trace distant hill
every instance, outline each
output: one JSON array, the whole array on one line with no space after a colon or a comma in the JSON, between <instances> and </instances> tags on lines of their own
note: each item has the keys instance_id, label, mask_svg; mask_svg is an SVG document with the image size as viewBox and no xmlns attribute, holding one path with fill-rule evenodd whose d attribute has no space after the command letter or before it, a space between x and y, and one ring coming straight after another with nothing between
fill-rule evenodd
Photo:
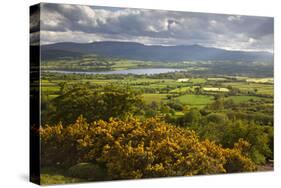
<instances>
[{"instance_id":1,"label":"distant hill","mask_svg":"<svg viewBox=\"0 0 281 188\"><path fill-rule=\"evenodd\" d=\"M171 46L149 45L145 45L140 43L130 42L123 42L103 41L105 42L83 43L59 43L41 46L41 56L43 60L58 59L68 57L77 57L88 54L97 54L101 56L121 58L139 60L162 61L173 61L196 60L217 60L240 61L260 61L273 62L273 54L266 52L258 52L236 51L232 51L216 48L206 47L198 45L187 45Z\"/></svg>"}]
</instances>

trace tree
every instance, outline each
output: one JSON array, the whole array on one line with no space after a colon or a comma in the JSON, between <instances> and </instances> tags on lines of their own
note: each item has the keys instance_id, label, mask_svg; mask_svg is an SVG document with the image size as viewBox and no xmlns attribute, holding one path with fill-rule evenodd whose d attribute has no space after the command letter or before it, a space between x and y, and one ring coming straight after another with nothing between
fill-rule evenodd
<instances>
[{"instance_id":1,"label":"tree","mask_svg":"<svg viewBox=\"0 0 281 188\"><path fill-rule=\"evenodd\" d=\"M218 111L223 109L224 107L224 103L223 98L220 97L218 98L208 107L213 110L218 110Z\"/></svg>"},{"instance_id":2,"label":"tree","mask_svg":"<svg viewBox=\"0 0 281 188\"><path fill-rule=\"evenodd\" d=\"M273 159L273 153L271 147L272 136L273 130L271 126L261 126L256 124L252 121L250 122L238 120L232 121L227 120L222 116L217 114L213 115L211 113L211 117L206 116L211 120L209 122L199 127L201 128L196 130L200 136L200 137L214 141L219 144L226 148L234 148L236 143L241 139L245 140L251 145L248 150L249 156L256 164L264 164L267 159Z\"/></svg>"},{"instance_id":3,"label":"tree","mask_svg":"<svg viewBox=\"0 0 281 188\"><path fill-rule=\"evenodd\" d=\"M229 88L228 86L229 91L230 89L229 94L232 95L236 95L240 93L240 90L237 88L232 88L234 87Z\"/></svg>"},{"instance_id":4,"label":"tree","mask_svg":"<svg viewBox=\"0 0 281 188\"><path fill-rule=\"evenodd\" d=\"M183 117L179 118L179 122L180 126L187 127L192 127L190 126L194 127L198 126L199 123L201 119L201 115L200 111L196 108L192 108L189 112L185 113Z\"/></svg>"},{"instance_id":5,"label":"tree","mask_svg":"<svg viewBox=\"0 0 281 188\"><path fill-rule=\"evenodd\" d=\"M202 90L201 89L200 87L195 87L194 90L195 94L200 94Z\"/></svg>"},{"instance_id":6,"label":"tree","mask_svg":"<svg viewBox=\"0 0 281 188\"><path fill-rule=\"evenodd\" d=\"M179 101L175 100L170 100L167 104L169 107L177 111L183 111L184 107Z\"/></svg>"},{"instance_id":7,"label":"tree","mask_svg":"<svg viewBox=\"0 0 281 188\"><path fill-rule=\"evenodd\" d=\"M150 108L156 111L159 109L159 106L157 102L156 101L152 101L149 106Z\"/></svg>"},{"instance_id":8,"label":"tree","mask_svg":"<svg viewBox=\"0 0 281 188\"><path fill-rule=\"evenodd\" d=\"M108 85L103 87L97 88L92 88L83 84L82 86L78 86L53 100L52 103L55 109L51 118L50 123L55 123L61 121L64 123L71 123L75 121L78 116L82 115L90 121L101 119L107 120L112 117L116 117L124 119L137 112L138 110L138 106L142 104L141 96L139 93L132 90L128 87L121 87L114 85Z\"/></svg>"},{"instance_id":9,"label":"tree","mask_svg":"<svg viewBox=\"0 0 281 188\"><path fill-rule=\"evenodd\" d=\"M208 117L206 117L208 121L208 122L212 122L218 124L224 124L228 119L228 118L225 114L221 113L212 113L208 115L206 116Z\"/></svg>"},{"instance_id":10,"label":"tree","mask_svg":"<svg viewBox=\"0 0 281 188\"><path fill-rule=\"evenodd\" d=\"M66 87L67 83L65 82L60 82L61 83L58 83L59 88L60 86L60 93L61 95L65 93L66 91Z\"/></svg>"},{"instance_id":11,"label":"tree","mask_svg":"<svg viewBox=\"0 0 281 188\"><path fill-rule=\"evenodd\" d=\"M171 109L168 105L164 104L162 104L160 108L161 113L166 114L170 113L173 109Z\"/></svg>"}]
</instances>

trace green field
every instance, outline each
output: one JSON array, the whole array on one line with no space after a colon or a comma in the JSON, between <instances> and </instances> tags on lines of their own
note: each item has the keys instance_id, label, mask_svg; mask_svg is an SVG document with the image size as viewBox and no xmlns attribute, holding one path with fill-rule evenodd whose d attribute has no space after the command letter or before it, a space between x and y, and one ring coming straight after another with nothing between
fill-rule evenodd
<instances>
[{"instance_id":1,"label":"green field","mask_svg":"<svg viewBox=\"0 0 281 188\"><path fill-rule=\"evenodd\" d=\"M192 82L194 84L201 84L206 82L206 79L202 78L193 78L189 81Z\"/></svg>"},{"instance_id":2,"label":"green field","mask_svg":"<svg viewBox=\"0 0 281 188\"><path fill-rule=\"evenodd\" d=\"M181 88L177 88L170 91L170 93L178 93L190 91L194 91L194 88L190 87L179 87Z\"/></svg>"},{"instance_id":3,"label":"green field","mask_svg":"<svg viewBox=\"0 0 281 188\"><path fill-rule=\"evenodd\" d=\"M59 92L60 90L61 89L57 86L50 85L52 86L43 86L41 87L41 91L44 92L50 93Z\"/></svg>"},{"instance_id":4,"label":"green field","mask_svg":"<svg viewBox=\"0 0 281 188\"><path fill-rule=\"evenodd\" d=\"M155 92L161 90L166 92L164 93L143 93L143 97L144 101L148 104L154 101L159 103L167 101L167 95L172 94L177 94L192 93L190 94L186 94L178 97L177 98L182 104L186 104L195 107L201 108L213 102L213 96L201 94L199 95L191 94L195 92L194 91L194 87L199 87L195 84L204 84L202 88L204 92L210 92L205 88L218 88L216 87L212 87L211 81L221 82L221 86L226 88L226 87L230 86L234 88L238 88L239 90L247 95L239 96L230 96L226 99L232 99L236 103L241 103L249 101L251 99L257 100L261 100L261 97L248 95L248 92L254 92L258 94L264 94L272 96L273 94L273 85L265 83L248 83L244 81L248 78L246 76L243 80L236 82L227 82L227 78L192 78L188 83L184 82L179 82L175 79L161 79L141 78L127 77L121 80L109 79L85 79L79 80L80 83L86 83L102 85L112 83L116 83L124 85L128 85L136 89L141 91L145 89L154 89ZM59 83L63 83L63 80L53 80L41 79L41 88L43 93L48 94L48 98L52 99L56 97L60 91ZM72 80L67 82L67 84L76 84L78 81ZM216 93L222 93L219 91L213 91L212 95Z\"/></svg>"},{"instance_id":5,"label":"green field","mask_svg":"<svg viewBox=\"0 0 281 188\"><path fill-rule=\"evenodd\" d=\"M201 108L208 104L209 104L213 102L213 96L202 95L198 95L189 94L185 95L184 95L177 98L181 103L189 105L193 107L196 107Z\"/></svg>"},{"instance_id":6,"label":"green field","mask_svg":"<svg viewBox=\"0 0 281 188\"><path fill-rule=\"evenodd\" d=\"M228 79L224 78L209 78L206 80L211 81L226 81Z\"/></svg>"},{"instance_id":7,"label":"green field","mask_svg":"<svg viewBox=\"0 0 281 188\"><path fill-rule=\"evenodd\" d=\"M145 103L149 104L154 101L154 102L161 103L161 101L163 101L167 100L167 94L143 94L143 98L145 102Z\"/></svg>"},{"instance_id":8,"label":"green field","mask_svg":"<svg viewBox=\"0 0 281 188\"><path fill-rule=\"evenodd\" d=\"M273 88L273 84L254 83L241 82L229 82L225 83L222 83L222 85L227 87L228 86L232 86L234 88L238 88L240 91L245 92L256 92L258 94L263 94L270 95L272 96L274 91Z\"/></svg>"}]
</instances>

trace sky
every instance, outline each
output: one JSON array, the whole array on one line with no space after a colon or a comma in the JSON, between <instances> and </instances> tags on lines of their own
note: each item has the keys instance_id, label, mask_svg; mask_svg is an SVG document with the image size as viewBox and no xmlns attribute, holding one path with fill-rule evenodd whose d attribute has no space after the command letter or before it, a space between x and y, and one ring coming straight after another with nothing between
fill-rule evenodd
<instances>
[{"instance_id":1,"label":"sky","mask_svg":"<svg viewBox=\"0 0 281 188\"><path fill-rule=\"evenodd\" d=\"M185 12L156 10L123 8L103 7L78 5L58 4L45 4L41 4L40 25L40 36L41 44L49 44L61 42L68 42L87 43L99 41L121 41L138 42L147 45L191 45L195 44L210 47L215 47L230 50L257 51L264 51L273 52L273 40L274 36L273 29L273 18L269 17L244 16L238 15L230 15L203 13ZM38 28L38 22L34 22L39 15L38 11L32 15L31 19L31 36L31 40L35 41L39 39L39 31L33 28Z\"/></svg>"}]
</instances>

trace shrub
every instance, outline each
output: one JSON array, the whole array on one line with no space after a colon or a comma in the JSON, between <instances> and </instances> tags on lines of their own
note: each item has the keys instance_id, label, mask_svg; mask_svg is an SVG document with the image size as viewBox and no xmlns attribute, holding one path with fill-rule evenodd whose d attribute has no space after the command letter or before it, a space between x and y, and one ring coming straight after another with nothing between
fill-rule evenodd
<instances>
[{"instance_id":1,"label":"shrub","mask_svg":"<svg viewBox=\"0 0 281 188\"><path fill-rule=\"evenodd\" d=\"M247 157L249 154L249 150L251 146L248 142L240 138L238 142L234 144L234 148L232 149L226 149L225 151L226 161L227 161L224 166L224 167L228 173L229 171L230 173L235 172L254 171L256 170L256 167L252 161Z\"/></svg>"},{"instance_id":2,"label":"shrub","mask_svg":"<svg viewBox=\"0 0 281 188\"><path fill-rule=\"evenodd\" d=\"M88 163L79 163L73 166L68 169L68 175L72 177L85 179L92 180L99 180L105 177L105 171L103 168L96 164Z\"/></svg>"},{"instance_id":3,"label":"shrub","mask_svg":"<svg viewBox=\"0 0 281 188\"><path fill-rule=\"evenodd\" d=\"M208 122L212 122L217 124L221 124L225 123L228 119L226 115L222 113L212 113L208 115L207 114L207 118Z\"/></svg>"},{"instance_id":4,"label":"shrub","mask_svg":"<svg viewBox=\"0 0 281 188\"><path fill-rule=\"evenodd\" d=\"M74 124L64 127L60 124L51 127L48 126L41 128L42 150L42 163L47 165L62 164L70 166L80 163L91 163L105 168L106 174L104 179L116 179L145 178L169 176L179 176L203 174L213 174L240 171L254 171L254 164L246 156L242 154L238 148L232 149L224 149L220 146L208 140L200 141L194 131L170 125L155 118L151 118L143 121L133 118L127 120L111 119L108 121L101 120L88 124L84 118L80 117ZM239 164L238 170L232 168L231 164ZM95 173L91 173L87 178L95 178ZM72 174L77 175L75 172L77 168L72 167ZM95 168L85 168L90 171ZM79 172L78 176L82 175Z\"/></svg>"}]
</instances>

